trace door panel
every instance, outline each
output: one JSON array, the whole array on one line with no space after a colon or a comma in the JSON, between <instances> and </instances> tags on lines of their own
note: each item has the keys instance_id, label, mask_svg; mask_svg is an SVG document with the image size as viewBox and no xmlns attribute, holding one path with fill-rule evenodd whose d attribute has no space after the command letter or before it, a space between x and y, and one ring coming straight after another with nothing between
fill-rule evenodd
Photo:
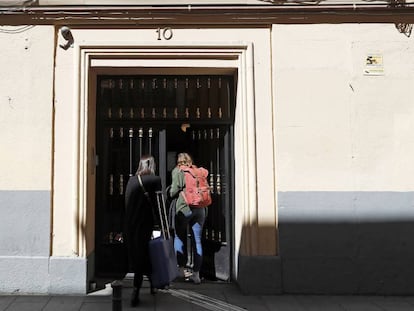
<instances>
[{"instance_id":1,"label":"door panel","mask_svg":"<svg viewBox=\"0 0 414 311\"><path fill-rule=\"evenodd\" d=\"M232 143L232 135L234 107L233 76L99 76L98 81L97 124L97 149L98 159L96 187L96 272L98 276L115 275L123 271L125 263L121 258L125 250L122 238L122 232L124 212L124 192L129 177L135 174L140 156L148 153L155 157L164 188L171 183L171 172L175 165L176 155L181 152L187 152L193 156L195 163L208 169L210 173L209 179L213 197L213 203L208 209L208 216L203 234L204 261L201 273L205 278L226 280L230 280L231 262L230 242L231 238L231 213L232 207L231 188L231 178L233 164Z\"/></svg>"}]
</instances>

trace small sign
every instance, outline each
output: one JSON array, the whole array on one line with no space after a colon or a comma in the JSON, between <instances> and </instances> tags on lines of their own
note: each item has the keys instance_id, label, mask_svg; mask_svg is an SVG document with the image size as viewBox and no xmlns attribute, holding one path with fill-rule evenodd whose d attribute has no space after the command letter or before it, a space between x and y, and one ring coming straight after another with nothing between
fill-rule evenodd
<instances>
[{"instance_id":1,"label":"small sign","mask_svg":"<svg viewBox=\"0 0 414 311\"><path fill-rule=\"evenodd\" d=\"M365 75L376 76L380 75L384 75L383 56L379 54L368 54L365 60L364 76Z\"/></svg>"}]
</instances>

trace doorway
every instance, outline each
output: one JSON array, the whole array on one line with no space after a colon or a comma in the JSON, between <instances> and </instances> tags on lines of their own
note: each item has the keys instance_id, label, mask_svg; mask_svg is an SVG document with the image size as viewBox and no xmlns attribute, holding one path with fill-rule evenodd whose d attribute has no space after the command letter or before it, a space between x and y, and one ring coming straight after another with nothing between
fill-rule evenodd
<instances>
[{"instance_id":1,"label":"doorway","mask_svg":"<svg viewBox=\"0 0 414 311\"><path fill-rule=\"evenodd\" d=\"M234 175L233 134L235 99L235 89L234 77L229 75L100 75L97 78L97 129L96 134L97 150L96 193L95 270L97 276L114 276L125 271L125 263L122 259L125 248L122 237L124 210L124 192L129 177L135 174L139 158L143 154L152 154L155 158L164 189L171 183L171 172L175 165L177 152L186 152L192 155L196 164L210 170L209 180L214 202L208 209L208 215L203 233L203 242L204 258L201 274L205 279L230 281L232 266L233 201Z\"/></svg>"}]
</instances>

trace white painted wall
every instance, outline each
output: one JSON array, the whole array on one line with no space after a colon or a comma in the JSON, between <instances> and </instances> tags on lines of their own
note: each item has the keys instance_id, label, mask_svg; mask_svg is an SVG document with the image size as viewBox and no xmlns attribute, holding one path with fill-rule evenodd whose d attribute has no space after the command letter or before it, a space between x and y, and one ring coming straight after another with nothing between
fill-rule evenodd
<instances>
[{"instance_id":1,"label":"white painted wall","mask_svg":"<svg viewBox=\"0 0 414 311\"><path fill-rule=\"evenodd\" d=\"M277 191L410 191L414 189L414 135L414 109L412 91L414 80L413 44L411 39L399 33L393 24L348 24L344 25L274 25L272 32L275 120L275 140L277 148ZM384 76L370 76L364 74L366 56L373 53L383 55Z\"/></svg>"},{"instance_id":2,"label":"white painted wall","mask_svg":"<svg viewBox=\"0 0 414 311\"><path fill-rule=\"evenodd\" d=\"M0 26L0 43L1 47L0 56L0 144L1 148L0 157L0 190L51 190L51 155L52 115L53 103L52 99L53 89L54 36L52 26L24 26L12 27Z\"/></svg>"}]
</instances>

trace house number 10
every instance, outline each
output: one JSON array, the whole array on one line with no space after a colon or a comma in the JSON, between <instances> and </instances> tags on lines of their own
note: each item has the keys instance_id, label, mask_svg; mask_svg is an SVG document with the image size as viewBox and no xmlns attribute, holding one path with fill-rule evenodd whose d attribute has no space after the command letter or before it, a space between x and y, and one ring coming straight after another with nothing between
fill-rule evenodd
<instances>
[{"instance_id":1,"label":"house number 10","mask_svg":"<svg viewBox=\"0 0 414 311\"><path fill-rule=\"evenodd\" d=\"M157 28L157 30L156 31L158 35L157 40L162 40L162 39L166 40L170 40L173 36L173 33L171 27L166 27L164 28Z\"/></svg>"}]
</instances>

